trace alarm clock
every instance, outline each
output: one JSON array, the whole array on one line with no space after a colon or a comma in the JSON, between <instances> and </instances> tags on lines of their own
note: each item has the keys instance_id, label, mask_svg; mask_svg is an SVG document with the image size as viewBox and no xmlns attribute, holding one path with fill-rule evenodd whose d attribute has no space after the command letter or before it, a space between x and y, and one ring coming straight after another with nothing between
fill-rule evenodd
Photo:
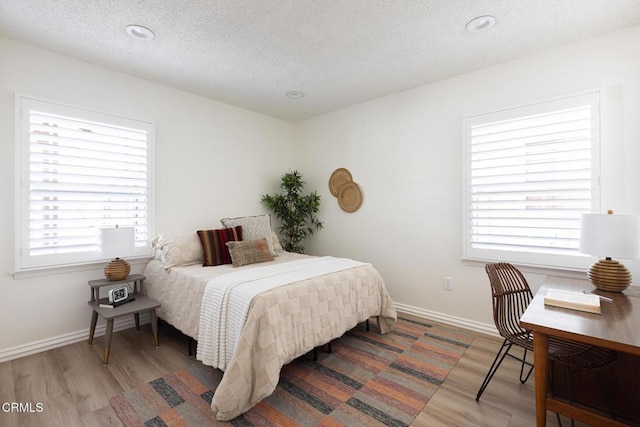
<instances>
[{"instance_id":1,"label":"alarm clock","mask_svg":"<svg viewBox=\"0 0 640 427\"><path fill-rule=\"evenodd\" d=\"M128 288L125 286L121 287L114 288L108 291L109 304L110 303L116 303L121 302L127 299L128 297Z\"/></svg>"}]
</instances>

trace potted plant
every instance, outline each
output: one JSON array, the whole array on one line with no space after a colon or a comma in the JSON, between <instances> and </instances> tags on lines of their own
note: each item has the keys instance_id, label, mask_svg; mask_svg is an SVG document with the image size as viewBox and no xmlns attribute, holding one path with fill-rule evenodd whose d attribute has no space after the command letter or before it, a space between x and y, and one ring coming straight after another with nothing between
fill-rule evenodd
<instances>
[{"instance_id":1,"label":"potted plant","mask_svg":"<svg viewBox=\"0 0 640 427\"><path fill-rule=\"evenodd\" d=\"M305 183L299 172L294 170L282 175L280 184L281 194L268 195L262 195L261 201L269 210L273 212L281 224L278 229L283 240L281 244L284 250L291 252L304 253L304 248L301 243L308 235L312 235L315 231L323 228L323 223L314 215L318 212L321 196L315 191L307 195L302 194Z\"/></svg>"}]
</instances>

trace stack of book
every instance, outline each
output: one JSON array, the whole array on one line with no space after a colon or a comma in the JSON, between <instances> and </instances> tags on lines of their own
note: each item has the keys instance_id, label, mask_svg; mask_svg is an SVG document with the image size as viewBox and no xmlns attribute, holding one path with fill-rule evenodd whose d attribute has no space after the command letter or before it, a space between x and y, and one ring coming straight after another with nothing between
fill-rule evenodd
<instances>
[{"instance_id":1,"label":"stack of book","mask_svg":"<svg viewBox=\"0 0 640 427\"><path fill-rule=\"evenodd\" d=\"M101 298L99 301L99 307L102 308L114 308L127 303L131 302L135 300L135 297L129 297L123 301L115 302L109 302L109 298Z\"/></svg>"},{"instance_id":2,"label":"stack of book","mask_svg":"<svg viewBox=\"0 0 640 427\"><path fill-rule=\"evenodd\" d=\"M555 289L549 289L546 294L544 300L545 305L558 307L581 311L599 314L601 314L600 296L593 294L587 294L580 292L570 291Z\"/></svg>"}]
</instances>

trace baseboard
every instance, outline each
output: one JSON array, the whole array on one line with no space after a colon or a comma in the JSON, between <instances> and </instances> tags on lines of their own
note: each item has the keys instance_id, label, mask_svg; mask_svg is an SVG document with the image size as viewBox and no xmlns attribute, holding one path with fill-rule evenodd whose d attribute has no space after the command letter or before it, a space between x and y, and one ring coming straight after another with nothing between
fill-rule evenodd
<instances>
[{"instance_id":1,"label":"baseboard","mask_svg":"<svg viewBox=\"0 0 640 427\"><path fill-rule=\"evenodd\" d=\"M89 328L79 331L29 343L0 351L0 363L61 347L67 345L86 340L88 340L89 332ZM396 308L399 313L404 313L418 317L423 319L457 327L495 337L499 337L497 330L493 324L488 324L477 322L467 319L403 304L395 303ZM128 329L136 325L132 316L128 316L114 320L114 332ZM102 323L96 327L95 337L101 336L105 334L106 324ZM149 323L149 313L142 313L140 316L140 323L143 324Z\"/></svg>"},{"instance_id":2,"label":"baseboard","mask_svg":"<svg viewBox=\"0 0 640 427\"><path fill-rule=\"evenodd\" d=\"M16 359L27 356L83 341L88 341L89 333L89 327L82 330L45 339L2 350L0 350L0 363ZM121 318L115 319L113 331L116 332L134 327L135 323L133 316L127 316ZM103 336L106 330L106 323L97 325L94 336L96 337ZM148 324L150 320L148 312L140 314L140 324Z\"/></svg>"},{"instance_id":3,"label":"baseboard","mask_svg":"<svg viewBox=\"0 0 640 427\"><path fill-rule=\"evenodd\" d=\"M449 315L447 314L424 309L399 303L395 303L395 307L400 314L404 313L424 319L429 321L433 321L444 324L461 328L494 337L499 337L499 333L493 324L489 324L477 322L467 319Z\"/></svg>"}]
</instances>

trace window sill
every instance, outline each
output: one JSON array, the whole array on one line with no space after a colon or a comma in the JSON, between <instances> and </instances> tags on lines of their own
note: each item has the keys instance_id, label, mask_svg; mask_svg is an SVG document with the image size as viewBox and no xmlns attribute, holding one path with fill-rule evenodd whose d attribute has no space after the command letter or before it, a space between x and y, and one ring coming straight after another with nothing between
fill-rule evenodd
<instances>
[{"instance_id":1,"label":"window sill","mask_svg":"<svg viewBox=\"0 0 640 427\"><path fill-rule=\"evenodd\" d=\"M550 275L578 279L587 279L586 269L573 268L567 267L562 267L546 266L522 263L512 262L511 263L524 273L538 274L548 276ZM494 260L485 260L465 258L461 261L466 265L470 266L483 267L487 264L497 262Z\"/></svg>"},{"instance_id":2,"label":"window sill","mask_svg":"<svg viewBox=\"0 0 640 427\"><path fill-rule=\"evenodd\" d=\"M93 262L89 263L41 268L9 272L10 277L11 276L16 280L61 274L67 274L92 270L102 270L107 263L104 260L99 262ZM148 256L147 257L127 258L127 262L132 266L146 265L152 257Z\"/></svg>"}]
</instances>

